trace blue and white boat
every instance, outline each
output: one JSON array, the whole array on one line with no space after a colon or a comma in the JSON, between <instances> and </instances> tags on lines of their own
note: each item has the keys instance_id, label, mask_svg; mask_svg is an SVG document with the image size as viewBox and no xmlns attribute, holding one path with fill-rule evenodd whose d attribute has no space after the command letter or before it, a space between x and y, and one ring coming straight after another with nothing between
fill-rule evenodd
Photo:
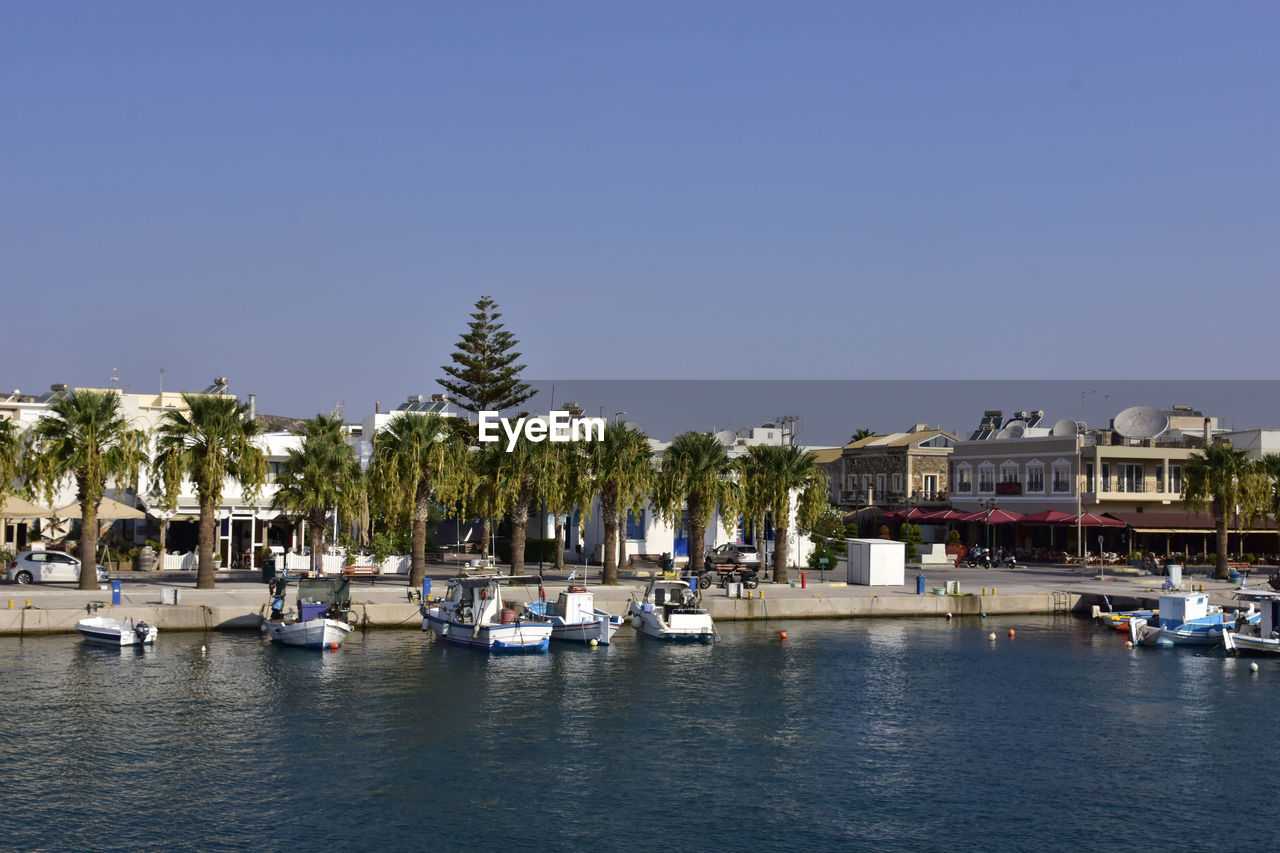
<instances>
[{"instance_id":1,"label":"blue and white boat","mask_svg":"<svg viewBox=\"0 0 1280 853\"><path fill-rule=\"evenodd\" d=\"M444 599L435 603L423 602L423 631L431 631L445 642L499 652L545 651L548 647L553 625L549 620L532 618L505 603L503 596L503 586L510 584L542 586L539 576L489 576L485 577L461 577L448 579Z\"/></svg>"},{"instance_id":2,"label":"blue and white boat","mask_svg":"<svg viewBox=\"0 0 1280 853\"><path fill-rule=\"evenodd\" d=\"M1217 607L1210 608L1206 593L1171 593L1160 596L1158 621L1152 623L1145 619L1135 617L1130 619L1129 628L1130 639L1135 646L1214 645L1222 643L1224 630L1257 622L1261 615L1252 607L1245 613L1228 613Z\"/></svg>"},{"instance_id":3,"label":"blue and white boat","mask_svg":"<svg viewBox=\"0 0 1280 853\"><path fill-rule=\"evenodd\" d=\"M551 622L552 626L551 639L587 643L594 641L600 644L607 644L622 624L622 617L594 607L594 595L583 586L570 586L567 590L560 592L554 604L543 597L525 605L525 612L531 619Z\"/></svg>"}]
</instances>

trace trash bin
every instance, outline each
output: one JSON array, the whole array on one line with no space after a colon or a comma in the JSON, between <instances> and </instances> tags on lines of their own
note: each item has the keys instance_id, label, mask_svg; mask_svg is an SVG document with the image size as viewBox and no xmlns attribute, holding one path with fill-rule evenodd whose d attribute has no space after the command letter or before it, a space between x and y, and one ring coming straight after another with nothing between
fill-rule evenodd
<instances>
[{"instance_id":1,"label":"trash bin","mask_svg":"<svg viewBox=\"0 0 1280 853\"><path fill-rule=\"evenodd\" d=\"M1180 585L1182 580L1182 565L1175 563L1166 563L1166 569L1170 584L1174 586Z\"/></svg>"},{"instance_id":2,"label":"trash bin","mask_svg":"<svg viewBox=\"0 0 1280 853\"><path fill-rule=\"evenodd\" d=\"M424 577L422 581L422 599L424 602L429 600L431 595L432 579L429 577Z\"/></svg>"},{"instance_id":3,"label":"trash bin","mask_svg":"<svg viewBox=\"0 0 1280 853\"><path fill-rule=\"evenodd\" d=\"M696 575L690 574L687 580L688 580L690 590L697 593L698 585L698 578Z\"/></svg>"},{"instance_id":4,"label":"trash bin","mask_svg":"<svg viewBox=\"0 0 1280 853\"><path fill-rule=\"evenodd\" d=\"M262 583L269 583L275 576L275 558L273 556L262 559Z\"/></svg>"},{"instance_id":5,"label":"trash bin","mask_svg":"<svg viewBox=\"0 0 1280 853\"><path fill-rule=\"evenodd\" d=\"M926 582L926 577L923 573L916 576L916 594L921 595L925 594Z\"/></svg>"},{"instance_id":6,"label":"trash bin","mask_svg":"<svg viewBox=\"0 0 1280 853\"><path fill-rule=\"evenodd\" d=\"M112 605L120 605L121 601L122 581L118 580L111 580L112 600Z\"/></svg>"}]
</instances>

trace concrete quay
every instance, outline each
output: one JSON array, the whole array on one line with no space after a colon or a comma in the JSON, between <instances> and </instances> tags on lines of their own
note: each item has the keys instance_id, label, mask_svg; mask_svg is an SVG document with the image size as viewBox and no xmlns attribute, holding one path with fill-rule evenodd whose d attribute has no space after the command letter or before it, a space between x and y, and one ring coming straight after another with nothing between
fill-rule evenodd
<instances>
[{"instance_id":1,"label":"concrete quay","mask_svg":"<svg viewBox=\"0 0 1280 853\"><path fill-rule=\"evenodd\" d=\"M843 571L807 572L807 585L802 587L799 570L793 570L791 584L762 583L757 591L743 591L743 598L729 598L723 588L704 591L704 603L713 618L720 621L832 618L893 618L1028 614L1076 613L1085 615L1106 596L1117 610L1154 605L1161 591L1162 577L1084 574L1069 567L1030 565L1013 569L927 568L924 595L916 594L916 569L908 566L907 585L900 587L849 586L842 582ZM56 584L8 585L0 599L0 635L25 635L74 632L75 622L94 610L99 616L143 620L166 631L258 630L266 610L267 590L257 573L220 573L216 590L195 590L194 573L123 572L113 576L122 581L121 605L111 605L111 590L83 591ZM360 627L421 630L421 615L404 576L351 581L352 606ZM624 577L618 587L599 586L599 567L588 567L588 586L596 595L597 606L615 613L624 612L629 598L642 593L647 577ZM1212 603L1234 608L1238 585L1198 575L1184 578L1183 589L1204 587ZM434 594L439 595L455 568L429 565ZM546 592L550 598L566 586L565 573L544 572ZM511 587L511 597L516 600L536 598L536 587ZM179 604L161 604L164 588L178 588ZM957 582L960 595L934 595L934 588L945 588L948 581Z\"/></svg>"}]
</instances>

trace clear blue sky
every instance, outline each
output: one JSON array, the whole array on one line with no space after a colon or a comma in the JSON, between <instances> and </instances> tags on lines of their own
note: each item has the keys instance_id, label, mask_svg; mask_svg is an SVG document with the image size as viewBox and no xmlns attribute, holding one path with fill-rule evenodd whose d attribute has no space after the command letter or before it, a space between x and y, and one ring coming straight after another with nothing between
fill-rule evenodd
<instances>
[{"instance_id":1,"label":"clear blue sky","mask_svg":"<svg viewBox=\"0 0 1280 853\"><path fill-rule=\"evenodd\" d=\"M335 3L9 2L0 11L0 215L0 387L40 392L51 383L105 384L114 366L132 390L190 388L223 374L267 411L306 417L344 400L348 416L431 391L477 297L493 294L522 345L529 378L1273 378L1280 261L1279 5L1272 3L643 2ZM1028 405L1036 401L981 400L972 409Z\"/></svg>"}]
</instances>

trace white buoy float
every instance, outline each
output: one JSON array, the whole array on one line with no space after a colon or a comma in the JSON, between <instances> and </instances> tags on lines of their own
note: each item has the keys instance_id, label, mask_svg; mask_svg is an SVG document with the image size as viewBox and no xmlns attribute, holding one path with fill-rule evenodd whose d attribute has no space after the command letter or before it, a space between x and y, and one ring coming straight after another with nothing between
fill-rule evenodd
<instances>
[{"instance_id":1,"label":"white buoy float","mask_svg":"<svg viewBox=\"0 0 1280 853\"><path fill-rule=\"evenodd\" d=\"M995 632L991 632L988 637L988 640L994 642L997 638Z\"/></svg>"},{"instance_id":2,"label":"white buoy float","mask_svg":"<svg viewBox=\"0 0 1280 853\"><path fill-rule=\"evenodd\" d=\"M589 643L590 647L594 648L598 646L598 640L594 638L592 638Z\"/></svg>"},{"instance_id":3,"label":"white buoy float","mask_svg":"<svg viewBox=\"0 0 1280 853\"><path fill-rule=\"evenodd\" d=\"M1258 672L1258 664L1255 662L1250 662L1250 670L1253 674Z\"/></svg>"}]
</instances>

